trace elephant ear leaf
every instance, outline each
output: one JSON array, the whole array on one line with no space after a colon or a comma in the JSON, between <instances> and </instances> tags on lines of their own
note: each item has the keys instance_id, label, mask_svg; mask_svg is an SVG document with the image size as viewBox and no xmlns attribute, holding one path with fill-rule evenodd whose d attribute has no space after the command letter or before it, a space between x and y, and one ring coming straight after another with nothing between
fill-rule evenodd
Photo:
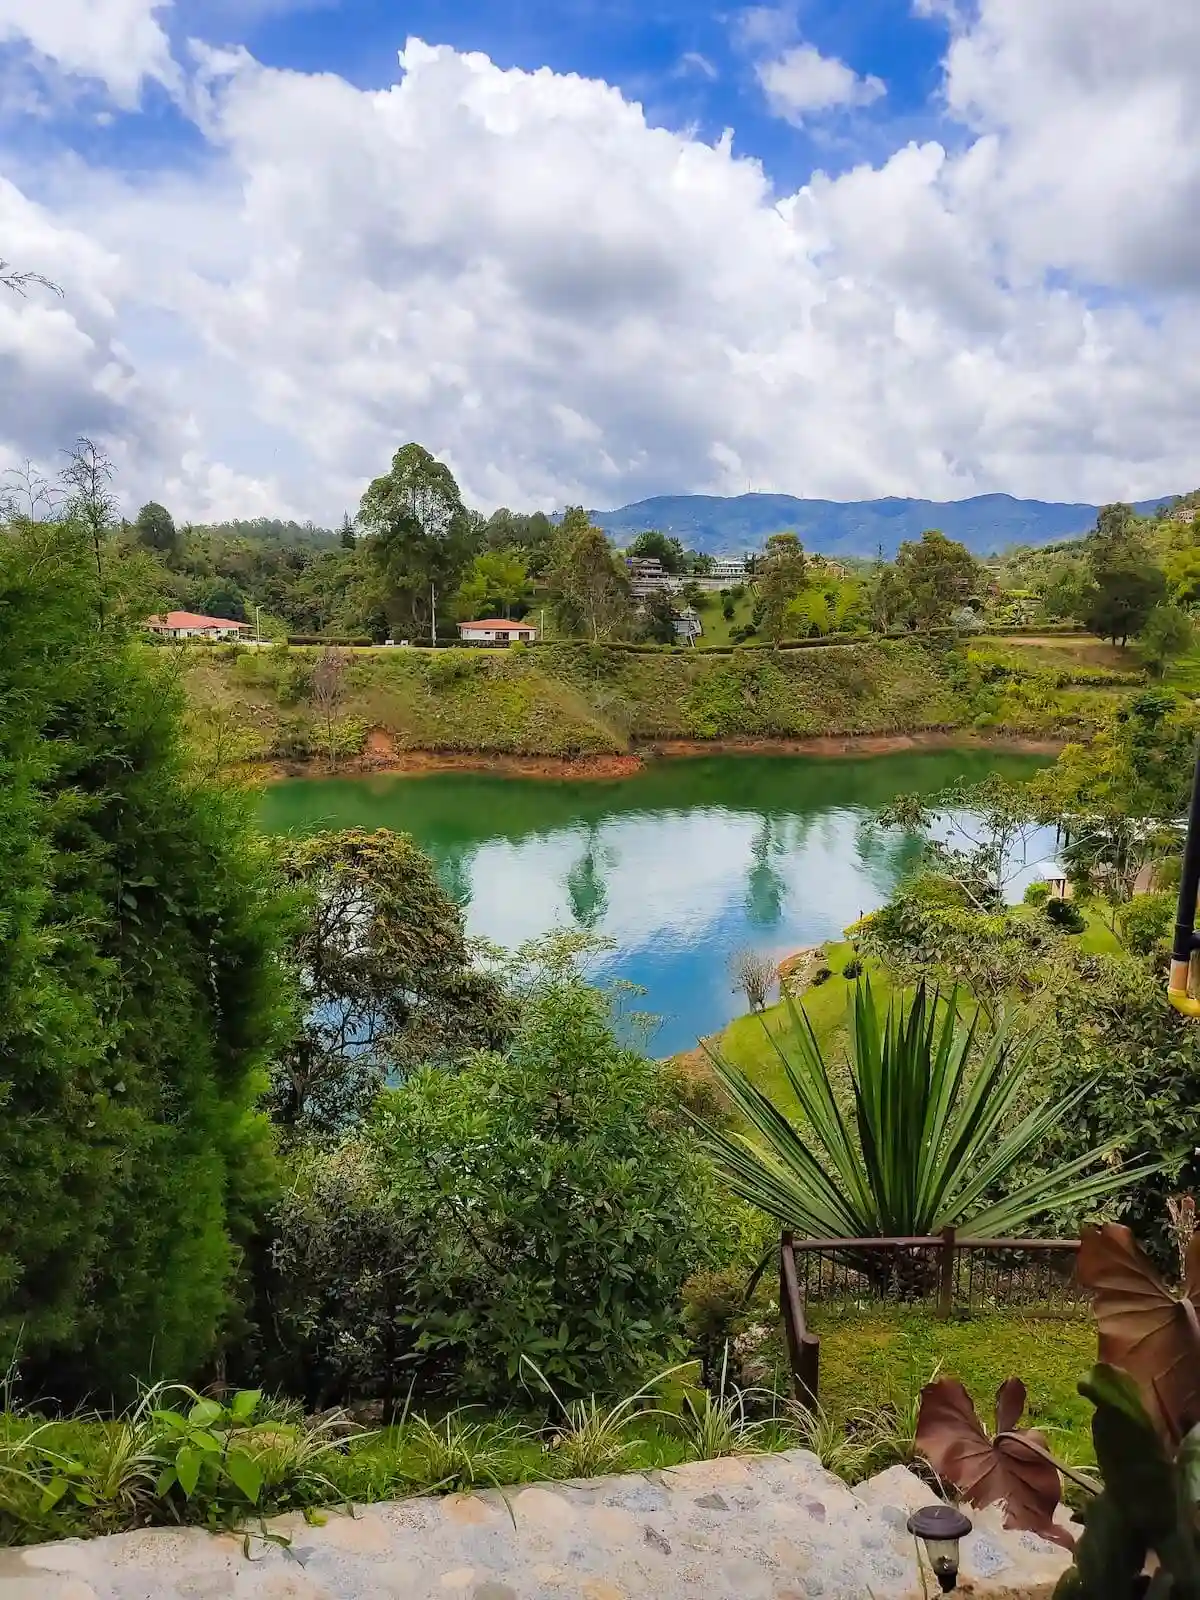
<instances>
[{"instance_id":1,"label":"elephant ear leaf","mask_svg":"<svg viewBox=\"0 0 1200 1600\"><path fill-rule=\"evenodd\" d=\"M1035 1430L1012 1432L1024 1408L1025 1389L1018 1379L1009 1379L998 1391L996 1402L998 1435L991 1439L982 1427L968 1393L957 1379L942 1379L923 1388L915 1443L935 1471L977 1509L999 1503L1005 1507L1005 1528L1029 1531L1071 1549L1074 1543L1070 1532L1055 1522L1054 1515L1061 1499L1059 1471L1045 1454L1044 1440Z\"/></svg>"},{"instance_id":2,"label":"elephant ear leaf","mask_svg":"<svg viewBox=\"0 0 1200 1600\"><path fill-rule=\"evenodd\" d=\"M1077 1267L1080 1283L1092 1293L1093 1310L1099 1333L1099 1361L1124 1370L1135 1380L1160 1430L1171 1442L1178 1442L1200 1419L1200 1233L1193 1237L1188 1253L1183 1297L1170 1292L1128 1228L1115 1224L1084 1230Z\"/></svg>"}]
</instances>

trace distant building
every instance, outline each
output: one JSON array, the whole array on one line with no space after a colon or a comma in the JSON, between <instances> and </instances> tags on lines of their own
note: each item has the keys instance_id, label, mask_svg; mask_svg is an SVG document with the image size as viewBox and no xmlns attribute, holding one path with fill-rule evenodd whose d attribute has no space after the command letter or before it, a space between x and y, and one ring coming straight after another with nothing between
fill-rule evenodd
<instances>
[{"instance_id":1,"label":"distant building","mask_svg":"<svg viewBox=\"0 0 1200 1600\"><path fill-rule=\"evenodd\" d=\"M702 624L698 614L692 607L685 607L674 615L673 624L677 638L687 643L692 643L703 634Z\"/></svg>"},{"instance_id":2,"label":"distant building","mask_svg":"<svg viewBox=\"0 0 1200 1600\"><path fill-rule=\"evenodd\" d=\"M644 599L654 592L674 592L681 588L683 580L667 572L663 567L660 559L655 557L627 557L625 562L630 581L631 596L636 600Z\"/></svg>"},{"instance_id":3,"label":"distant building","mask_svg":"<svg viewBox=\"0 0 1200 1600\"><path fill-rule=\"evenodd\" d=\"M744 557L721 556L714 558L712 566L707 576L712 579L716 579L728 582L738 582L744 580L746 573L746 562Z\"/></svg>"},{"instance_id":4,"label":"distant building","mask_svg":"<svg viewBox=\"0 0 1200 1600\"><path fill-rule=\"evenodd\" d=\"M247 623L226 619L215 618L183 611L172 611L163 616L154 616L146 620L146 627L160 637L178 639L200 638L212 640L236 638L243 632L252 631Z\"/></svg>"},{"instance_id":5,"label":"distant building","mask_svg":"<svg viewBox=\"0 0 1200 1600\"><path fill-rule=\"evenodd\" d=\"M466 642L490 644L509 644L515 641L527 643L535 641L537 637L537 628L528 621L511 621L499 619L459 622L459 637Z\"/></svg>"}]
</instances>

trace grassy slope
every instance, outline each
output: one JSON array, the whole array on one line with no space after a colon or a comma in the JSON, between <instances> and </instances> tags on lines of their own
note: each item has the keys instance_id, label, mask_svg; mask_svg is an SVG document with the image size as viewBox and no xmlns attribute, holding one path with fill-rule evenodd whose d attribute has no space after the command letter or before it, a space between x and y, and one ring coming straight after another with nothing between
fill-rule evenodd
<instances>
[{"instance_id":1,"label":"grassy slope","mask_svg":"<svg viewBox=\"0 0 1200 1600\"><path fill-rule=\"evenodd\" d=\"M981 717L962 685L961 658L915 641L875 641L858 645L781 652L673 650L644 654L583 645L549 645L526 651L398 650L355 653L347 668L341 721L361 738L368 727L384 731L397 748L565 756L621 752L635 742L659 739L697 740L895 733L942 727L989 727L1014 732L1068 731L1089 724L1111 692L1101 689L1063 689L1049 705L992 707ZM196 649L183 652L183 669L200 730L210 742L219 736L233 759L301 756L317 722L305 685L316 651L232 652Z\"/></svg>"}]
</instances>

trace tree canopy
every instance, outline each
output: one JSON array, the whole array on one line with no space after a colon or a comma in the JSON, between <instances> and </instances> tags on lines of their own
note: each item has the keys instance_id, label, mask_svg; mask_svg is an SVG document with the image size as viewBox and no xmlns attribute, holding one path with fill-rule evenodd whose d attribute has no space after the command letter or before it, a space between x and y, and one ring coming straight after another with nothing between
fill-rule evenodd
<instances>
[{"instance_id":1,"label":"tree canopy","mask_svg":"<svg viewBox=\"0 0 1200 1600\"><path fill-rule=\"evenodd\" d=\"M474 551L475 533L451 470L417 443L409 443L395 452L389 472L373 480L363 495L357 522L367 536L371 560L384 585L384 603L395 625L415 635L429 633L436 591L444 596L447 609Z\"/></svg>"}]
</instances>

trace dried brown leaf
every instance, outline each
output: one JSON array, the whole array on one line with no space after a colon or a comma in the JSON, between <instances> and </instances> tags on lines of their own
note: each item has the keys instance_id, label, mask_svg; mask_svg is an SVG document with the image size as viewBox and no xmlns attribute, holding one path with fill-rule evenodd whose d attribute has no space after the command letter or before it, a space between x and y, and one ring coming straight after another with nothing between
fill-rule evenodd
<instances>
[{"instance_id":1,"label":"dried brown leaf","mask_svg":"<svg viewBox=\"0 0 1200 1600\"><path fill-rule=\"evenodd\" d=\"M1092 1291L1093 1309L1099 1332L1099 1360L1127 1371L1141 1388L1145 1402L1166 1436L1177 1442L1200 1417L1200 1234L1193 1238L1187 1255L1186 1298L1171 1293L1127 1227L1108 1223L1083 1233L1078 1262L1079 1283Z\"/></svg>"},{"instance_id":2,"label":"dried brown leaf","mask_svg":"<svg viewBox=\"0 0 1200 1600\"><path fill-rule=\"evenodd\" d=\"M1053 1463L1036 1452L1045 1450L1044 1440L1036 1430L1013 1434L1012 1427L1024 1409L1025 1389L1018 1379L1010 1379L998 1390L996 1402L997 1423L1005 1423L996 1439L990 1439L980 1423L969 1394L957 1379L942 1379L923 1388L915 1443L940 1476L978 1509L999 1502L1005 1506L1005 1528L1030 1531L1072 1549L1072 1535L1053 1520L1060 1498L1060 1476Z\"/></svg>"}]
</instances>

